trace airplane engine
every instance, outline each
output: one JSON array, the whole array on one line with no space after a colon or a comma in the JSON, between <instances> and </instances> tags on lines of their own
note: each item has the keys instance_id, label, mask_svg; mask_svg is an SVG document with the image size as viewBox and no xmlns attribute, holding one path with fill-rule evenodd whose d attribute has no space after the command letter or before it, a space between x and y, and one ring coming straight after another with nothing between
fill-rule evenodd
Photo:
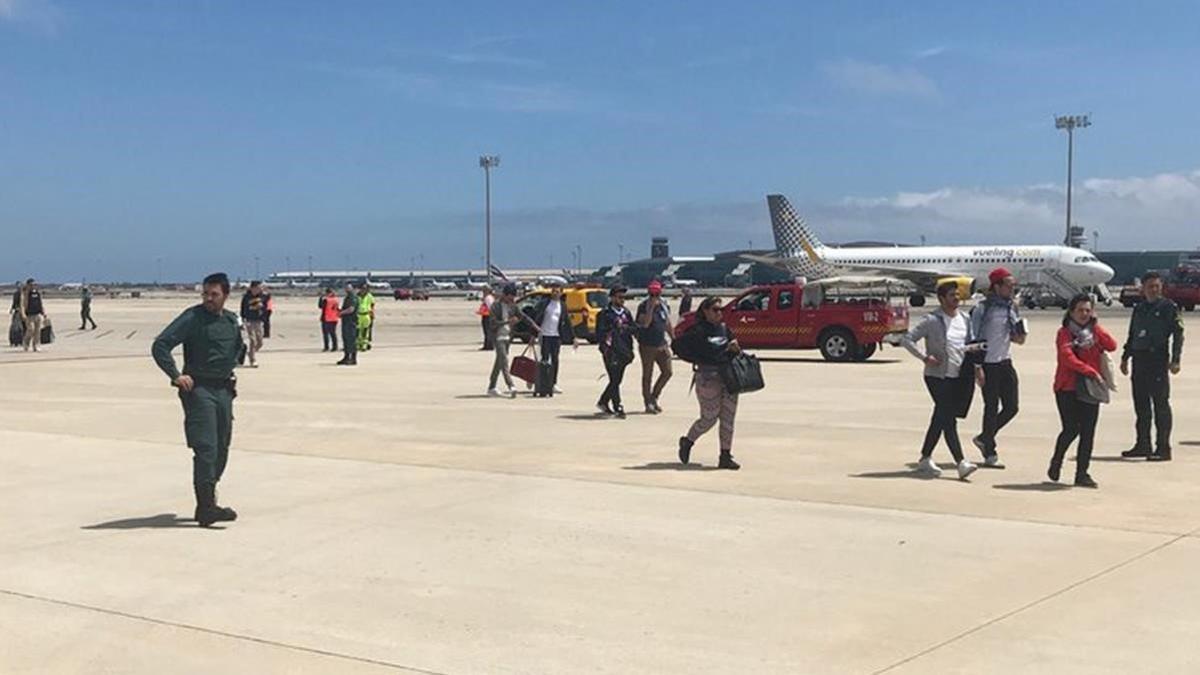
<instances>
[{"instance_id":1,"label":"airplane engine","mask_svg":"<svg viewBox=\"0 0 1200 675\"><path fill-rule=\"evenodd\" d=\"M977 289L977 282L974 278L966 276L958 277L946 277L937 279L937 288L946 283L954 283L957 287L957 293L960 300L966 300L972 297Z\"/></svg>"}]
</instances>

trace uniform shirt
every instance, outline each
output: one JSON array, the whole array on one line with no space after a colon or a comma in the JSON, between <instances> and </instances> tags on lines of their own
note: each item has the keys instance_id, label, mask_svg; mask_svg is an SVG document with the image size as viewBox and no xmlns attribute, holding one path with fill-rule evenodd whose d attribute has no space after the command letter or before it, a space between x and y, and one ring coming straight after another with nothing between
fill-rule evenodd
<instances>
[{"instance_id":1,"label":"uniform shirt","mask_svg":"<svg viewBox=\"0 0 1200 675\"><path fill-rule=\"evenodd\" d=\"M318 306L322 313L322 321L328 323L337 323L339 319L339 304L336 295L332 294L328 294L319 299Z\"/></svg>"},{"instance_id":2,"label":"uniform shirt","mask_svg":"<svg viewBox=\"0 0 1200 675\"><path fill-rule=\"evenodd\" d=\"M81 298L81 303L83 308L89 308L91 303L93 295L90 290L85 289L82 293Z\"/></svg>"},{"instance_id":3,"label":"uniform shirt","mask_svg":"<svg viewBox=\"0 0 1200 675\"><path fill-rule=\"evenodd\" d=\"M375 297L369 291L361 296L360 295L357 310L357 314L361 317L369 318L372 314L375 303Z\"/></svg>"},{"instance_id":4,"label":"uniform shirt","mask_svg":"<svg viewBox=\"0 0 1200 675\"><path fill-rule=\"evenodd\" d=\"M959 376L964 359L964 355L969 332L968 322L967 318L963 312L957 312L953 318L949 318L946 331L946 352L947 360L946 377L952 379Z\"/></svg>"},{"instance_id":5,"label":"uniform shirt","mask_svg":"<svg viewBox=\"0 0 1200 675\"><path fill-rule=\"evenodd\" d=\"M1132 356L1150 356L1164 360L1169 354L1171 363L1179 363L1181 359L1184 326L1178 307L1174 302L1166 298L1161 298L1155 302L1143 302L1136 305L1131 316L1129 335L1123 351L1124 360Z\"/></svg>"},{"instance_id":6,"label":"uniform shirt","mask_svg":"<svg viewBox=\"0 0 1200 675\"><path fill-rule=\"evenodd\" d=\"M649 310L649 301L644 301L638 305L636 315L638 323L637 333L638 341L641 345L651 347L660 347L665 346L667 341L666 336L667 326L669 319L669 308L666 302L661 299L652 317L648 327L643 327L640 322Z\"/></svg>"},{"instance_id":7,"label":"uniform shirt","mask_svg":"<svg viewBox=\"0 0 1200 675\"><path fill-rule=\"evenodd\" d=\"M560 337L559 332L559 327L562 316L562 302L551 299L546 306L540 328L542 337Z\"/></svg>"},{"instance_id":8,"label":"uniform shirt","mask_svg":"<svg viewBox=\"0 0 1200 675\"><path fill-rule=\"evenodd\" d=\"M229 379L237 362L237 357L242 344L237 315L224 309L220 314L213 314L199 304L184 311L154 340L151 353L158 366L173 382L180 374L171 352L176 346L182 344L184 362L183 373L196 378L212 380L224 380Z\"/></svg>"},{"instance_id":9,"label":"uniform shirt","mask_svg":"<svg viewBox=\"0 0 1200 675\"><path fill-rule=\"evenodd\" d=\"M1001 306L987 306L985 315L983 319L983 328L981 338L987 342L987 351L985 357L985 363L991 364L998 363L1011 359L1011 333L1008 308Z\"/></svg>"},{"instance_id":10,"label":"uniform shirt","mask_svg":"<svg viewBox=\"0 0 1200 675\"><path fill-rule=\"evenodd\" d=\"M359 299L357 295L352 292L346 294L343 298L341 306L340 314L343 324L357 324L357 311L359 304Z\"/></svg>"}]
</instances>

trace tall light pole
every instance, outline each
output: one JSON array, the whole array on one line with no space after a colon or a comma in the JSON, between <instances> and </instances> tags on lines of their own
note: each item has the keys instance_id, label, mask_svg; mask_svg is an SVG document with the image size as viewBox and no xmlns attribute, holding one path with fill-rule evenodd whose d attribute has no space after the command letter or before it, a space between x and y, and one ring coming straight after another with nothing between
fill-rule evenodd
<instances>
[{"instance_id":1,"label":"tall light pole","mask_svg":"<svg viewBox=\"0 0 1200 675\"><path fill-rule=\"evenodd\" d=\"M308 254L307 259L307 263L308 275L310 278L313 276L312 261L312 256Z\"/></svg>"},{"instance_id":2,"label":"tall light pole","mask_svg":"<svg viewBox=\"0 0 1200 675\"><path fill-rule=\"evenodd\" d=\"M578 244L576 246L577 255L578 271L581 276L584 269L582 255L582 245Z\"/></svg>"},{"instance_id":3,"label":"tall light pole","mask_svg":"<svg viewBox=\"0 0 1200 675\"><path fill-rule=\"evenodd\" d=\"M1091 126L1090 115L1080 115L1055 116L1055 129L1065 129L1068 134L1068 167L1066 213L1066 231L1064 245L1072 246L1071 225L1073 166L1073 133L1076 128L1085 128Z\"/></svg>"},{"instance_id":4,"label":"tall light pole","mask_svg":"<svg viewBox=\"0 0 1200 675\"><path fill-rule=\"evenodd\" d=\"M479 159L479 166L485 170L485 261L487 278L489 286L492 284L491 235L490 210L490 171L500 165L500 156L482 155Z\"/></svg>"},{"instance_id":5,"label":"tall light pole","mask_svg":"<svg viewBox=\"0 0 1200 675\"><path fill-rule=\"evenodd\" d=\"M1094 241L1094 245L1093 252L1098 254L1100 250L1100 232L1097 230L1093 230Z\"/></svg>"},{"instance_id":6,"label":"tall light pole","mask_svg":"<svg viewBox=\"0 0 1200 675\"><path fill-rule=\"evenodd\" d=\"M256 255L254 256L255 268L255 275L254 279L256 280L260 279L260 257Z\"/></svg>"}]
</instances>

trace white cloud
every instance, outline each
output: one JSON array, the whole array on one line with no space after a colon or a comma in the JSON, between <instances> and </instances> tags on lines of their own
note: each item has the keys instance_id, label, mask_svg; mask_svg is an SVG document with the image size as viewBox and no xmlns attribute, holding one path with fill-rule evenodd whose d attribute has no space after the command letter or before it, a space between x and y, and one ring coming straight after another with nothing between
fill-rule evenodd
<instances>
[{"instance_id":1,"label":"white cloud","mask_svg":"<svg viewBox=\"0 0 1200 675\"><path fill-rule=\"evenodd\" d=\"M61 21L62 14L58 7L48 0L0 0L0 21L23 25L44 33L51 34L56 32Z\"/></svg>"},{"instance_id":2,"label":"white cloud","mask_svg":"<svg viewBox=\"0 0 1200 675\"><path fill-rule=\"evenodd\" d=\"M826 64L821 68L826 77L839 87L862 94L886 96L906 96L919 98L936 99L941 95L934 81L914 68L908 66L900 67L849 60L844 61Z\"/></svg>"}]
</instances>

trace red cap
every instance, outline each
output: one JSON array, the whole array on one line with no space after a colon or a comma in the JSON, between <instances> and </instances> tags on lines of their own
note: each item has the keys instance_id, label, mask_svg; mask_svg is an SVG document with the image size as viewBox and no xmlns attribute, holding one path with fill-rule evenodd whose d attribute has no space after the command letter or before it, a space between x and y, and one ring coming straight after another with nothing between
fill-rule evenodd
<instances>
[{"instance_id":1,"label":"red cap","mask_svg":"<svg viewBox=\"0 0 1200 675\"><path fill-rule=\"evenodd\" d=\"M992 285L997 285L1004 281L1004 279L1013 276L1009 270L1003 267L998 267L989 274L989 280Z\"/></svg>"},{"instance_id":2,"label":"red cap","mask_svg":"<svg viewBox=\"0 0 1200 675\"><path fill-rule=\"evenodd\" d=\"M647 289L650 294L655 295L660 294L663 288L661 282L654 280L649 283Z\"/></svg>"}]
</instances>

